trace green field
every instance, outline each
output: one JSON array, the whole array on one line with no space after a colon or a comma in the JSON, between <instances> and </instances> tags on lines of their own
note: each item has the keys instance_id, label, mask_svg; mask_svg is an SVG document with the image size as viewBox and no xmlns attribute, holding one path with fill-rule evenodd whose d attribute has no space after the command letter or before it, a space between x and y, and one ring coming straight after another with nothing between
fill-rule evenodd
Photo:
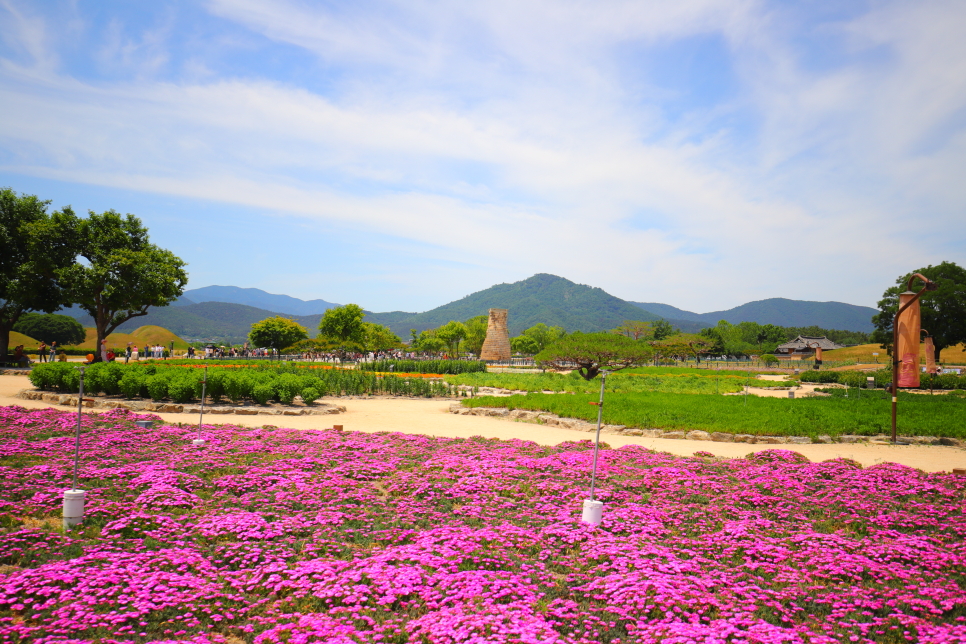
<instances>
[{"instance_id":1,"label":"green field","mask_svg":"<svg viewBox=\"0 0 966 644\"><path fill-rule=\"evenodd\" d=\"M701 394L681 394L658 392L626 393L605 398L604 423L669 430L699 430L760 435L800 436L816 437L823 434L834 436L843 434L870 435L891 433L890 405L881 392L860 392L854 389L846 399L843 395L795 400L752 396L720 396ZM899 434L966 438L966 398L958 395L929 396L899 393ZM597 408L589 404L598 398L591 394L565 395L533 393L506 397L485 396L464 401L463 405L546 411L564 417L596 421Z\"/></svg>"},{"instance_id":2,"label":"green field","mask_svg":"<svg viewBox=\"0 0 966 644\"><path fill-rule=\"evenodd\" d=\"M745 385L760 386L780 385L781 383L757 381L752 373L742 372L721 372L691 369L657 368L648 368L616 373L607 377L606 391L613 393L636 393L654 391L670 393L733 393L742 391ZM600 393L600 378L587 382L576 372L565 375L551 373L539 374L484 373L463 374L458 376L446 376L448 384L496 388L532 392L550 391L560 393Z\"/></svg>"}]
</instances>

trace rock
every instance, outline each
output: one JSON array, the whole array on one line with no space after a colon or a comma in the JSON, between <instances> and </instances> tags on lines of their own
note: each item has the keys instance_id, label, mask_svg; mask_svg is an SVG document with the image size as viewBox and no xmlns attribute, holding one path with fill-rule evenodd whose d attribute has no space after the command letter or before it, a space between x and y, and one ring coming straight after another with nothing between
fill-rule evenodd
<instances>
[{"instance_id":1,"label":"rock","mask_svg":"<svg viewBox=\"0 0 966 644\"><path fill-rule=\"evenodd\" d=\"M185 407L184 409L184 413L195 414L201 413L200 412L200 407L198 406L192 406L190 407Z\"/></svg>"},{"instance_id":2,"label":"rock","mask_svg":"<svg viewBox=\"0 0 966 644\"><path fill-rule=\"evenodd\" d=\"M779 436L757 436L756 439L756 443L763 444L785 444L789 442L787 437Z\"/></svg>"},{"instance_id":3,"label":"rock","mask_svg":"<svg viewBox=\"0 0 966 644\"><path fill-rule=\"evenodd\" d=\"M279 412L276 410L267 409L263 409L258 411L258 415L279 415Z\"/></svg>"},{"instance_id":4,"label":"rock","mask_svg":"<svg viewBox=\"0 0 966 644\"><path fill-rule=\"evenodd\" d=\"M455 403L450 403L449 408L450 413L458 414L464 408L461 403L457 402L453 402Z\"/></svg>"},{"instance_id":5,"label":"rock","mask_svg":"<svg viewBox=\"0 0 966 644\"><path fill-rule=\"evenodd\" d=\"M710 435L712 441L717 442L735 442L735 435L730 433L720 432L712 432Z\"/></svg>"},{"instance_id":6,"label":"rock","mask_svg":"<svg viewBox=\"0 0 966 644\"><path fill-rule=\"evenodd\" d=\"M757 442L757 437L753 435L743 434L735 434L734 437L734 442L741 443L746 443L753 444Z\"/></svg>"},{"instance_id":7,"label":"rock","mask_svg":"<svg viewBox=\"0 0 966 644\"><path fill-rule=\"evenodd\" d=\"M639 435L643 437L650 438L660 438L664 434L663 430L655 429L641 429Z\"/></svg>"},{"instance_id":8,"label":"rock","mask_svg":"<svg viewBox=\"0 0 966 644\"><path fill-rule=\"evenodd\" d=\"M236 415L257 415L259 410L249 408L238 408L234 410Z\"/></svg>"},{"instance_id":9,"label":"rock","mask_svg":"<svg viewBox=\"0 0 966 644\"><path fill-rule=\"evenodd\" d=\"M282 414L288 416L299 416L303 415L301 410L293 410L287 409L282 411Z\"/></svg>"},{"instance_id":10,"label":"rock","mask_svg":"<svg viewBox=\"0 0 966 644\"><path fill-rule=\"evenodd\" d=\"M207 409L206 408L206 413L215 414L232 414L234 410L228 407L212 407Z\"/></svg>"},{"instance_id":11,"label":"rock","mask_svg":"<svg viewBox=\"0 0 966 644\"><path fill-rule=\"evenodd\" d=\"M540 412L525 410L515 409L517 410L512 410L509 414L509 418L516 420L529 421L533 420L539 416Z\"/></svg>"},{"instance_id":12,"label":"rock","mask_svg":"<svg viewBox=\"0 0 966 644\"><path fill-rule=\"evenodd\" d=\"M644 431L639 429L633 428L628 428L630 429L625 429L623 433L626 435L635 436L642 436Z\"/></svg>"},{"instance_id":13,"label":"rock","mask_svg":"<svg viewBox=\"0 0 966 644\"><path fill-rule=\"evenodd\" d=\"M685 438L685 432L681 431L673 431L669 432L663 432L660 436L660 438L667 439L674 439L676 440Z\"/></svg>"},{"instance_id":14,"label":"rock","mask_svg":"<svg viewBox=\"0 0 966 644\"><path fill-rule=\"evenodd\" d=\"M708 441L712 440L711 439L711 435L707 432L700 430L691 430L684 435L687 440Z\"/></svg>"},{"instance_id":15,"label":"rock","mask_svg":"<svg viewBox=\"0 0 966 644\"><path fill-rule=\"evenodd\" d=\"M183 410L183 406L175 404L161 404L157 406L156 411L163 413L181 413Z\"/></svg>"},{"instance_id":16,"label":"rock","mask_svg":"<svg viewBox=\"0 0 966 644\"><path fill-rule=\"evenodd\" d=\"M831 436L827 435L819 435L816 439L817 443L828 444L835 443Z\"/></svg>"},{"instance_id":17,"label":"rock","mask_svg":"<svg viewBox=\"0 0 966 644\"><path fill-rule=\"evenodd\" d=\"M602 433L615 434L621 434L625 433L626 426L622 425L602 425Z\"/></svg>"},{"instance_id":18,"label":"rock","mask_svg":"<svg viewBox=\"0 0 966 644\"><path fill-rule=\"evenodd\" d=\"M811 444L812 440L807 437L799 437L788 437L787 442L791 444Z\"/></svg>"},{"instance_id":19,"label":"rock","mask_svg":"<svg viewBox=\"0 0 966 644\"><path fill-rule=\"evenodd\" d=\"M146 404L142 401L132 401L127 404L127 408L133 411L146 411Z\"/></svg>"},{"instance_id":20,"label":"rock","mask_svg":"<svg viewBox=\"0 0 966 644\"><path fill-rule=\"evenodd\" d=\"M851 444L858 443L864 440L864 437L857 436L853 435L841 435L837 437L837 442L840 443Z\"/></svg>"},{"instance_id":21,"label":"rock","mask_svg":"<svg viewBox=\"0 0 966 644\"><path fill-rule=\"evenodd\" d=\"M536 418L537 422L550 425L554 425L559 418L556 414L543 413L539 413Z\"/></svg>"},{"instance_id":22,"label":"rock","mask_svg":"<svg viewBox=\"0 0 966 644\"><path fill-rule=\"evenodd\" d=\"M505 408L476 407L473 411L473 415L493 417L505 417L509 416L509 410Z\"/></svg>"},{"instance_id":23,"label":"rock","mask_svg":"<svg viewBox=\"0 0 966 644\"><path fill-rule=\"evenodd\" d=\"M938 444L939 438L934 436L916 436L912 437L908 437L908 439L915 444L933 445Z\"/></svg>"},{"instance_id":24,"label":"rock","mask_svg":"<svg viewBox=\"0 0 966 644\"><path fill-rule=\"evenodd\" d=\"M959 447L963 447L963 441L959 439L952 438L946 437L942 437L937 440L939 445Z\"/></svg>"}]
</instances>

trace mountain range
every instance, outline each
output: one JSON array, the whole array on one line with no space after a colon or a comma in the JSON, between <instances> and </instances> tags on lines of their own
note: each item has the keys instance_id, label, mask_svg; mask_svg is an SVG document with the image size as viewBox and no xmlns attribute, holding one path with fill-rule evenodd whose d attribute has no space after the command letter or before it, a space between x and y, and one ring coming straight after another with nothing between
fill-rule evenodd
<instances>
[{"instance_id":1,"label":"mountain range","mask_svg":"<svg viewBox=\"0 0 966 644\"><path fill-rule=\"evenodd\" d=\"M599 288L583 285L550 274L538 274L519 282L499 284L426 312L418 313L398 311L379 313L367 311L366 320L388 326L400 337L408 337L410 329L423 330L440 326L451 320L463 320L487 313L489 308L509 308L509 332L514 336L539 322L573 331L601 331L615 328L626 320L652 321L664 318L683 331L694 332L724 319L734 323L746 321L797 327L815 325L824 328L871 332L871 318L876 309L834 302L811 302L774 298L745 304L729 310L700 314L657 303L629 302L611 295ZM227 286L212 286L187 291L173 306L151 308L148 315L132 319L119 327L119 331L130 331L147 324L165 327L183 338L243 342L253 323L278 314L293 318L308 329L313 337L324 311L338 305L321 299L306 301L285 295L271 294L258 289ZM82 311L73 307L62 312L78 318L84 326L93 326L93 320Z\"/></svg>"}]
</instances>

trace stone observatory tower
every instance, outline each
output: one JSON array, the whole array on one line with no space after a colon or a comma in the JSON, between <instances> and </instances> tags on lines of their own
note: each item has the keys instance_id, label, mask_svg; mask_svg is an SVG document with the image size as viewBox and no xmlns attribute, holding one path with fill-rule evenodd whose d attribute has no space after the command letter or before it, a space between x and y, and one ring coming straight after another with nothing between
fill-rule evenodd
<instances>
[{"instance_id":1,"label":"stone observatory tower","mask_svg":"<svg viewBox=\"0 0 966 644\"><path fill-rule=\"evenodd\" d=\"M486 361L505 361L511 358L511 349L507 325L508 309L489 309L489 317L486 337L480 353L480 359Z\"/></svg>"}]
</instances>

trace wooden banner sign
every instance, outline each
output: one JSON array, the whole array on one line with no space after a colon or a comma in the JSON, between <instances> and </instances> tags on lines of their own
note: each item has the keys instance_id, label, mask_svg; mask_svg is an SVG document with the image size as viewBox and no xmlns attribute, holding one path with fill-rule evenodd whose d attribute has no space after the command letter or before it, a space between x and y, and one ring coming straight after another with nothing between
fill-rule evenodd
<instances>
[{"instance_id":1,"label":"wooden banner sign","mask_svg":"<svg viewBox=\"0 0 966 644\"><path fill-rule=\"evenodd\" d=\"M914 302L899 316L898 325L897 347L893 347L899 362L898 369L898 387L917 388L920 384L918 364L919 360L920 345L921 314L919 301L917 297ZM899 294L899 304L900 308L915 297L915 292L905 292Z\"/></svg>"},{"instance_id":2,"label":"wooden banner sign","mask_svg":"<svg viewBox=\"0 0 966 644\"><path fill-rule=\"evenodd\" d=\"M926 373L933 374L937 373L937 368L935 356L935 349L932 337L928 335L925 339L925 349L924 347L926 362Z\"/></svg>"}]
</instances>

